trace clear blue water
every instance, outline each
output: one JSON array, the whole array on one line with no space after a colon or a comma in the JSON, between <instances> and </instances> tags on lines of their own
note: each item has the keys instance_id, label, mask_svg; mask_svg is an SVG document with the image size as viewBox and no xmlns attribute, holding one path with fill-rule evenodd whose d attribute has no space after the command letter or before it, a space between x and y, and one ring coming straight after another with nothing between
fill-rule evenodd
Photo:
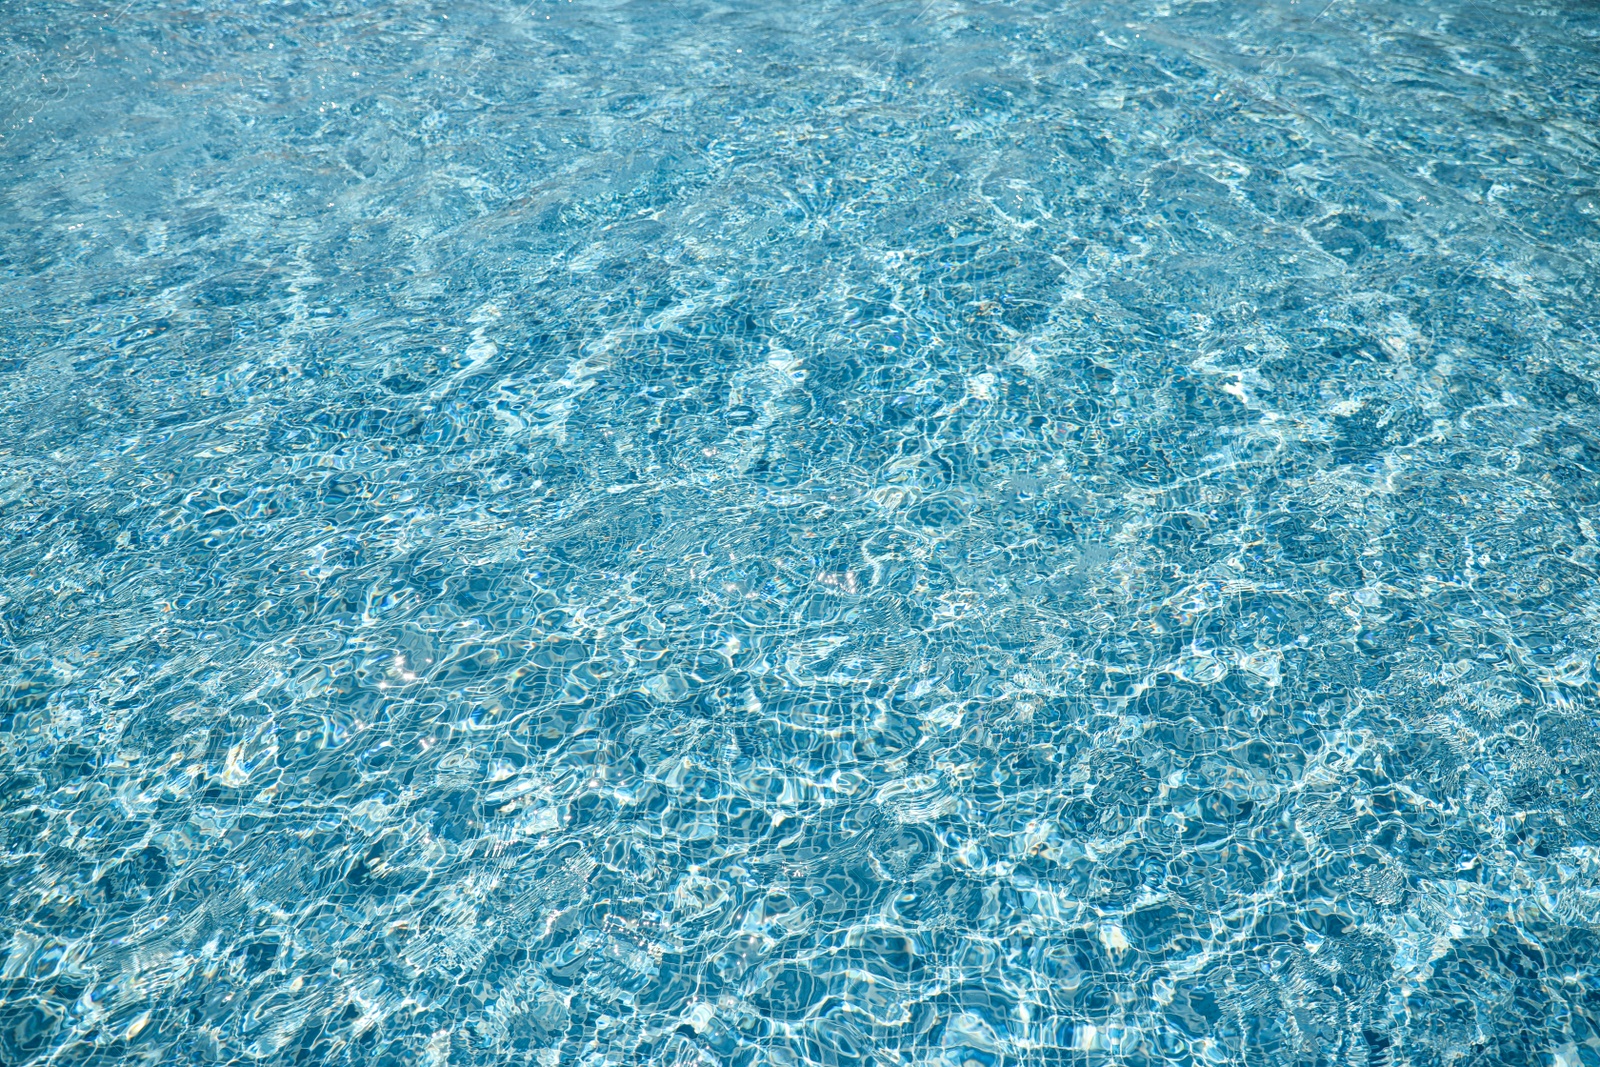
<instances>
[{"instance_id":1,"label":"clear blue water","mask_svg":"<svg viewBox=\"0 0 1600 1067\"><path fill-rule=\"evenodd\" d=\"M873 2L11 3L0 36L0 1064L443 1064L1004 1067L1031 1065L1600 1066L1600 9L1590 2Z\"/></svg>"}]
</instances>

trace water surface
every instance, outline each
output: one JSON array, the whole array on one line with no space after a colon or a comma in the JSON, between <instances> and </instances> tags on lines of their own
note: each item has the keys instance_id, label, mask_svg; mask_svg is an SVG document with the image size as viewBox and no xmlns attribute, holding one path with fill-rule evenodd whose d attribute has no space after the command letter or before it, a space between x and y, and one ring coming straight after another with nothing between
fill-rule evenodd
<instances>
[{"instance_id":1,"label":"water surface","mask_svg":"<svg viewBox=\"0 0 1600 1067\"><path fill-rule=\"evenodd\" d=\"M1600 699L1600 8L1584 2L898 2L18 3L5 4L0 147L0 1063L830 1067L1219 1064L1600 1066Z\"/></svg>"}]
</instances>

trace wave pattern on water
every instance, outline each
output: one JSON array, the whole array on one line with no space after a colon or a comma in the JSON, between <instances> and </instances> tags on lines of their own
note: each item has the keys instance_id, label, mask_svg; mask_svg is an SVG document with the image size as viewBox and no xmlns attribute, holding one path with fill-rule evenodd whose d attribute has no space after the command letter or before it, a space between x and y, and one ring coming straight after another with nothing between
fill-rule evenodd
<instances>
[{"instance_id":1,"label":"wave pattern on water","mask_svg":"<svg viewBox=\"0 0 1600 1067\"><path fill-rule=\"evenodd\" d=\"M1600 711L1595 664L1600 594L1600 10L1582 3L853 2L223 3L11 4L0 86L0 872L0 1064L724 1065L1600 1065Z\"/></svg>"}]
</instances>

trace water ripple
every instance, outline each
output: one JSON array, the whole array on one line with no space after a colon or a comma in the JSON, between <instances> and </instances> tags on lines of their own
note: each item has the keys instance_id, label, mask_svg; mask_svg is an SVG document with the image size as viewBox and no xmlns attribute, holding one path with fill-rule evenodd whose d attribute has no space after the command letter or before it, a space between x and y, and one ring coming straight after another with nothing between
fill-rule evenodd
<instances>
[{"instance_id":1,"label":"water ripple","mask_svg":"<svg viewBox=\"0 0 1600 1067\"><path fill-rule=\"evenodd\" d=\"M1600 1064L1600 749L1594 633L1600 620L1600 369L1596 333L1600 19L1581 5L882 2L869 4L293 3L271 8L138 0L115 10L43 5L12 12L0 124L0 811L0 1063L949 1065Z\"/></svg>"}]
</instances>

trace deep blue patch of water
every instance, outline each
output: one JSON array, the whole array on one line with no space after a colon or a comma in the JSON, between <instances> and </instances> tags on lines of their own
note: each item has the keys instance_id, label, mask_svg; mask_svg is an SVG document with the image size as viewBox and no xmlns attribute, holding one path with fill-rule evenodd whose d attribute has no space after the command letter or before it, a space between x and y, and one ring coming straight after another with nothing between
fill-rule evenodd
<instances>
[{"instance_id":1,"label":"deep blue patch of water","mask_svg":"<svg viewBox=\"0 0 1600 1067\"><path fill-rule=\"evenodd\" d=\"M1600 1065L1600 8L1581 2L897 2L17 3L0 18L0 1064L443 1064L1009 1067L1029 1065Z\"/></svg>"}]
</instances>

